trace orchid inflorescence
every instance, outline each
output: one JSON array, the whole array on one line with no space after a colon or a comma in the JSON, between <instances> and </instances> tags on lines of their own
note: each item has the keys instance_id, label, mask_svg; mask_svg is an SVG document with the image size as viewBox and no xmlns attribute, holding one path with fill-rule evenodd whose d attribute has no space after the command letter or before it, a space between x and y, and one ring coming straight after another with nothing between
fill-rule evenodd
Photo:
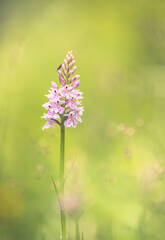
<instances>
[{"instance_id":1,"label":"orchid inflorescence","mask_svg":"<svg viewBox=\"0 0 165 240\"><path fill-rule=\"evenodd\" d=\"M63 64L60 65L58 69L57 68L59 80L61 84L60 88L58 88L57 84L53 82L51 82L52 87L50 88L49 93L47 96L49 100L50 101L42 105L48 112L41 118L45 118L47 121L43 128L43 130L50 127L54 126L54 122L60 125L63 124L67 127L71 127L75 128L77 126L78 122L82 122L81 116L84 110L81 106L82 92L78 91L77 89L81 81L77 79L81 76L79 75L72 76L77 68L78 67L74 66L75 62L72 52L73 51L69 51L63 63ZM59 70L62 69L62 71Z\"/></svg>"}]
</instances>

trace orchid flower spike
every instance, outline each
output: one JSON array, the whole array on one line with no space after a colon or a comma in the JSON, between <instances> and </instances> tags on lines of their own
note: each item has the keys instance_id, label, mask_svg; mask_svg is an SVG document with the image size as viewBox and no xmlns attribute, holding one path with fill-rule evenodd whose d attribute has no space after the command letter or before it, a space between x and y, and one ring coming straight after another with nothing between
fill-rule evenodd
<instances>
[{"instance_id":1,"label":"orchid flower spike","mask_svg":"<svg viewBox=\"0 0 165 240\"><path fill-rule=\"evenodd\" d=\"M79 79L80 75L77 75L73 76L77 68L78 67L74 66L75 62L72 51L69 51L63 63L59 66L57 70L60 83L60 87L58 87L56 83L52 82L51 84L52 86L49 91L49 95L46 95L49 101L47 103L43 104L43 106L48 112L41 118L45 118L47 122L46 123L43 128L43 130L50 127L54 126L54 124L60 124L58 125L64 124L66 128L67 127L71 127L75 128L77 126L78 122L82 122L81 116L84 110L84 109L81 105L82 93L77 89L80 83Z\"/></svg>"}]
</instances>

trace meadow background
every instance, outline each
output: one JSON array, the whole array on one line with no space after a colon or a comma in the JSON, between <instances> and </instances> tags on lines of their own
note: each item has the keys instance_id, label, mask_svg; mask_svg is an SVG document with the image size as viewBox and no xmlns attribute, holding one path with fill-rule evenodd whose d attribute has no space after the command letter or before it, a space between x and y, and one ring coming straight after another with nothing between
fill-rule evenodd
<instances>
[{"instance_id":1,"label":"meadow background","mask_svg":"<svg viewBox=\"0 0 165 240\"><path fill-rule=\"evenodd\" d=\"M66 173L75 162L66 184L66 193L68 205L68 231L70 240L75 239L75 225L77 217L81 215L79 222L80 232L84 232L85 240L165 240L165 178L164 174L165 162L165 145L164 141L165 131L164 119L165 115L165 2L161 0L141 0L137 1L125 0L98 0L94 1L58 0L5 0L0 2L0 240L50 240L59 239L60 220L58 207L50 176L50 172L57 180L59 165L59 126L43 131L41 130L45 122L41 117L45 111L41 105L47 101L45 96L50 86L51 81L58 83L57 68L62 62L68 51L73 50L78 68L76 74L81 74L81 82L80 87L84 95L83 103L85 110L82 123L75 129L66 129Z\"/></svg>"}]
</instances>

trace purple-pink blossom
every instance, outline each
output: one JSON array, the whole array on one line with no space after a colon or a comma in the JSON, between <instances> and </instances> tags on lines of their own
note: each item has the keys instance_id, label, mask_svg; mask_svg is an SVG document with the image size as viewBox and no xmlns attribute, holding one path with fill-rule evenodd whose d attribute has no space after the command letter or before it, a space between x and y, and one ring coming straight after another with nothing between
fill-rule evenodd
<instances>
[{"instance_id":1,"label":"purple-pink blossom","mask_svg":"<svg viewBox=\"0 0 165 240\"><path fill-rule=\"evenodd\" d=\"M77 75L73 76L74 73L77 68L78 67L74 66L75 62L72 52L71 50L67 55L63 62L58 69L58 75L61 86L59 88L56 83L52 82L51 81L51 86L52 86L49 91L49 94L45 96L48 98L48 102L44 104L43 105L44 108L49 111L41 118L45 118L47 122L46 123L43 128L43 130L46 128L52 127L56 123L60 125L63 124L67 127L71 127L75 128L77 126L78 122L82 122L82 121L81 117L84 110L82 106L81 105L82 93L81 91L77 89L80 83L79 79L80 75Z\"/></svg>"}]
</instances>

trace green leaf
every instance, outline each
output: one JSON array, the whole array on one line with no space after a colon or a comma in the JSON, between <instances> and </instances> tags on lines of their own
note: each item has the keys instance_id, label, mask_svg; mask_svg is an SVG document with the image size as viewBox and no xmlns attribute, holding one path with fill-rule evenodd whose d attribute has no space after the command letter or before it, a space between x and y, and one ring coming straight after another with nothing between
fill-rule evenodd
<instances>
[{"instance_id":1,"label":"green leaf","mask_svg":"<svg viewBox=\"0 0 165 240\"><path fill-rule=\"evenodd\" d=\"M57 197L58 199L58 194L59 196L58 191L58 190L54 180L53 176L50 174L53 184Z\"/></svg>"},{"instance_id":2,"label":"green leaf","mask_svg":"<svg viewBox=\"0 0 165 240\"><path fill-rule=\"evenodd\" d=\"M63 185L64 183L65 185L66 180L74 166L76 160L74 160L71 166L64 179Z\"/></svg>"}]
</instances>

